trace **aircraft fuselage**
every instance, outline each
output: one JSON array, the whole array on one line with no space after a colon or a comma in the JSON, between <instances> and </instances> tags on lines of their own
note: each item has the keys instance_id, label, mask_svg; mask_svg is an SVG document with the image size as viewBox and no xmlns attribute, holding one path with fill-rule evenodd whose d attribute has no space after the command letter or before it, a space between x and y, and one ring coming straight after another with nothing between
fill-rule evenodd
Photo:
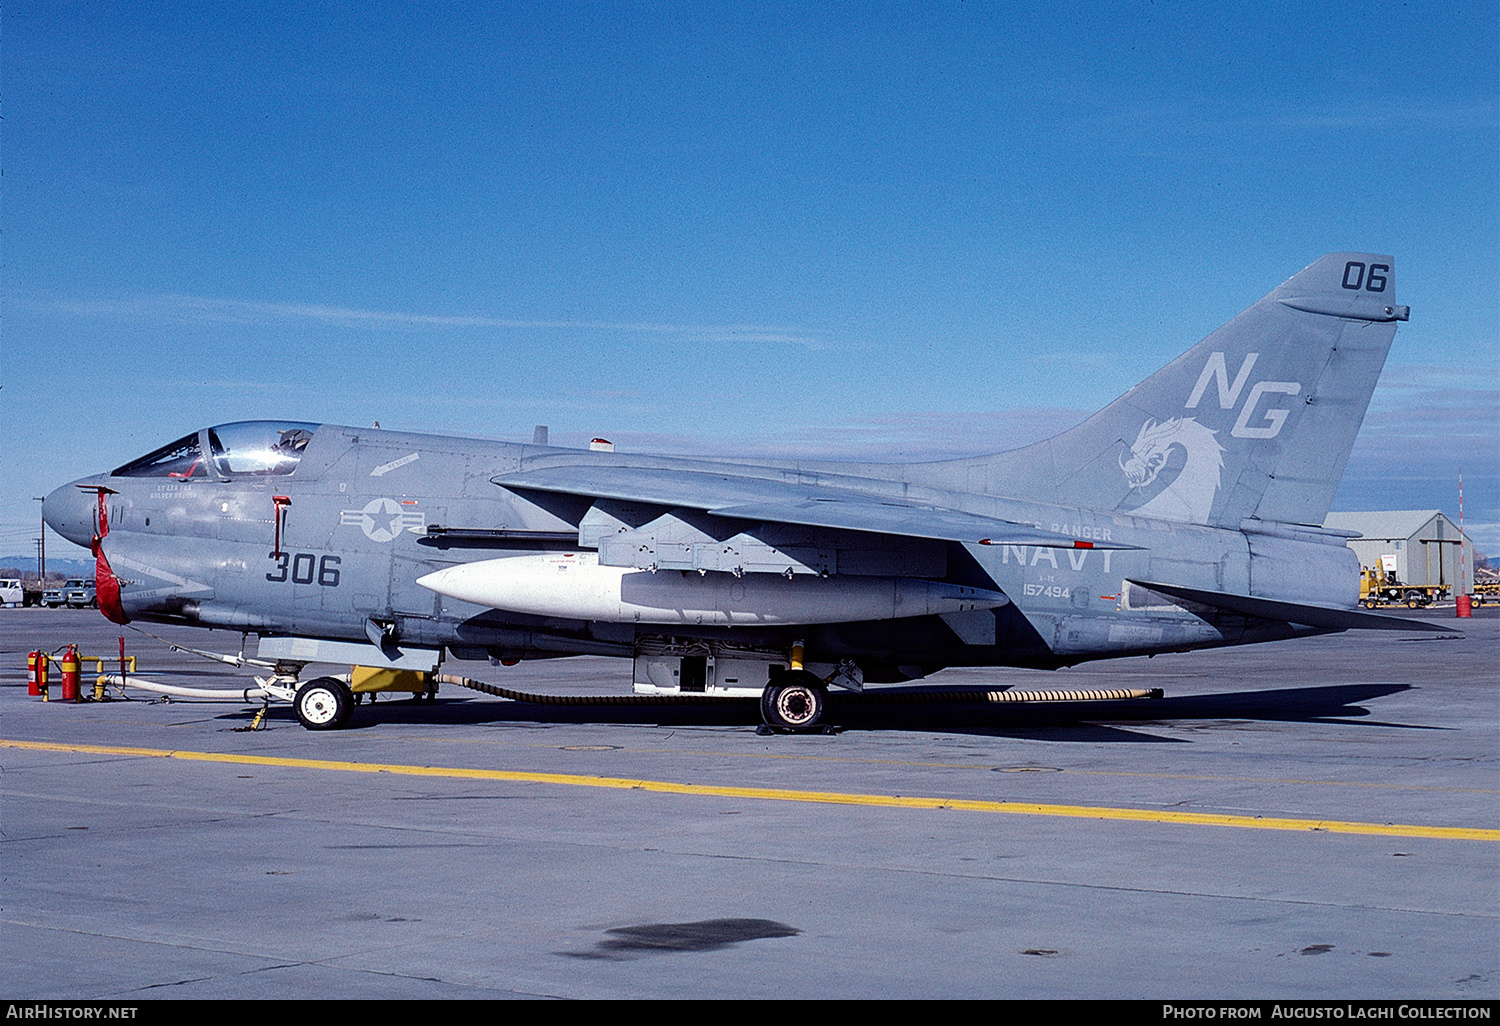
<instances>
[{"instance_id":1,"label":"aircraft fuselage","mask_svg":"<svg viewBox=\"0 0 1500 1026\"><path fill-rule=\"evenodd\" d=\"M1252 535L1143 517L956 493L862 476L858 465L743 464L583 451L322 425L315 428L293 471L280 475L239 474L203 459L192 472L168 470L156 476L96 475L60 488L46 501L48 522L71 540L87 545L98 529L97 490L104 489L108 533L99 545L120 584L120 612L130 620L187 623L256 633L365 641L375 626L398 645L448 649L459 657L525 658L570 654L631 655L639 636L731 641L776 650L800 638L822 661L856 660L870 680L913 678L948 665L1058 666L1113 655L1181 650L1289 636L1295 629L1259 618L1197 609L1129 582L1149 580L1207 591L1256 594ZM503 487L491 482L518 472L579 464L660 474L723 472L778 488L791 479L806 488L846 486L1030 526L1026 540L898 540L860 532L805 529L807 545L831 550L842 567L806 578L837 604L840 585L881 575L999 591L1010 600L1003 606L906 617L790 624L636 623L492 609L439 594L416 583L426 575L478 560L596 550L578 543L594 503L586 497ZM1259 595L1292 601L1348 605L1349 549L1310 537L1275 539L1277 563L1323 564L1325 573L1299 576L1297 589L1260 587ZM715 539L772 533L778 526L724 519ZM664 504L638 503L636 519L649 523L684 512ZM630 572L692 575L686 586L713 576L672 565ZM889 567L891 546L902 555Z\"/></svg>"}]
</instances>

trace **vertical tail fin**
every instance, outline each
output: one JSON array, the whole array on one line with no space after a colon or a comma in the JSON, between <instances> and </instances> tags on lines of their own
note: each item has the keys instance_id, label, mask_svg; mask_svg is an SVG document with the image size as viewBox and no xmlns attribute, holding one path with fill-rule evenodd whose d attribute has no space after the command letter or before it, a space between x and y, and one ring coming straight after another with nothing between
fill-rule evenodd
<instances>
[{"instance_id":1,"label":"vertical tail fin","mask_svg":"<svg viewBox=\"0 0 1500 1026\"><path fill-rule=\"evenodd\" d=\"M1393 259L1377 255L1338 252L1321 258L1084 423L1045 442L1008 453L950 464L952 483L989 494L1013 496L1234 528L1245 518L1320 525L1327 512L1395 333L1396 321L1407 319L1407 308L1395 305Z\"/></svg>"}]
</instances>

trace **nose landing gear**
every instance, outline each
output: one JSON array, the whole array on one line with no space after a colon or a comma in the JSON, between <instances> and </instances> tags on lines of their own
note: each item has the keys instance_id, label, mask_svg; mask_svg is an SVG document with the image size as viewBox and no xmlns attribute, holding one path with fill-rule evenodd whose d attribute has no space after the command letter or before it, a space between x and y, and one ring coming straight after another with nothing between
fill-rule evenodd
<instances>
[{"instance_id":1,"label":"nose landing gear","mask_svg":"<svg viewBox=\"0 0 1500 1026\"><path fill-rule=\"evenodd\" d=\"M302 684L295 693L294 708L298 719L308 730L327 730L341 728L353 713L354 701L350 686L334 677L320 677Z\"/></svg>"}]
</instances>

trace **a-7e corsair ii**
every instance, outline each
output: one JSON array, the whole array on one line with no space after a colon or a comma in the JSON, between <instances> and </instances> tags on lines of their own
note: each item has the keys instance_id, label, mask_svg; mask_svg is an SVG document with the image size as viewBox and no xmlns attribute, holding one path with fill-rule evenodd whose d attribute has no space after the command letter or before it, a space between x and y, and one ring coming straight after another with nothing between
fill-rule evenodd
<instances>
[{"instance_id":1,"label":"a-7e corsair ii","mask_svg":"<svg viewBox=\"0 0 1500 1026\"><path fill-rule=\"evenodd\" d=\"M312 423L257 421L206 427L114 470L64 485L45 499L45 522L96 553L98 605L111 620L192 624L259 634L261 657L295 669L312 661L433 670L441 658L515 660L589 653L633 657L637 691L762 694L762 715L776 729L807 729L820 723L829 687L916 680L947 666L1057 667L1108 657L1244 644L1354 628L1421 629L1429 625L1356 611L1360 570L1344 534L1321 526L1405 307L1396 305L1392 258L1342 252L1323 257L1082 424L1038 444L994 455L920 464L685 458L547 446L450 438ZM294 693L299 717L311 727L339 726L352 705L347 684L322 677Z\"/></svg>"}]
</instances>

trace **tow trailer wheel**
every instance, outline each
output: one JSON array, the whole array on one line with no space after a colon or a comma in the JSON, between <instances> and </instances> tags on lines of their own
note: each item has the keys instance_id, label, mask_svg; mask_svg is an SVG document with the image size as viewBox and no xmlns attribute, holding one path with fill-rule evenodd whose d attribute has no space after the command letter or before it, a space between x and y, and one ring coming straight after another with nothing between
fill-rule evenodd
<instances>
[{"instance_id":1,"label":"tow trailer wheel","mask_svg":"<svg viewBox=\"0 0 1500 1026\"><path fill-rule=\"evenodd\" d=\"M764 722L773 729L791 732L804 732L813 729L820 723L826 707L827 692L820 678L808 671L793 671L777 675L767 686L761 696L761 711Z\"/></svg>"},{"instance_id":2,"label":"tow trailer wheel","mask_svg":"<svg viewBox=\"0 0 1500 1026\"><path fill-rule=\"evenodd\" d=\"M305 683L297 690L294 701L296 715L304 727L310 730L327 730L339 728L347 722L353 711L353 697L347 685L335 678L323 677Z\"/></svg>"}]
</instances>

